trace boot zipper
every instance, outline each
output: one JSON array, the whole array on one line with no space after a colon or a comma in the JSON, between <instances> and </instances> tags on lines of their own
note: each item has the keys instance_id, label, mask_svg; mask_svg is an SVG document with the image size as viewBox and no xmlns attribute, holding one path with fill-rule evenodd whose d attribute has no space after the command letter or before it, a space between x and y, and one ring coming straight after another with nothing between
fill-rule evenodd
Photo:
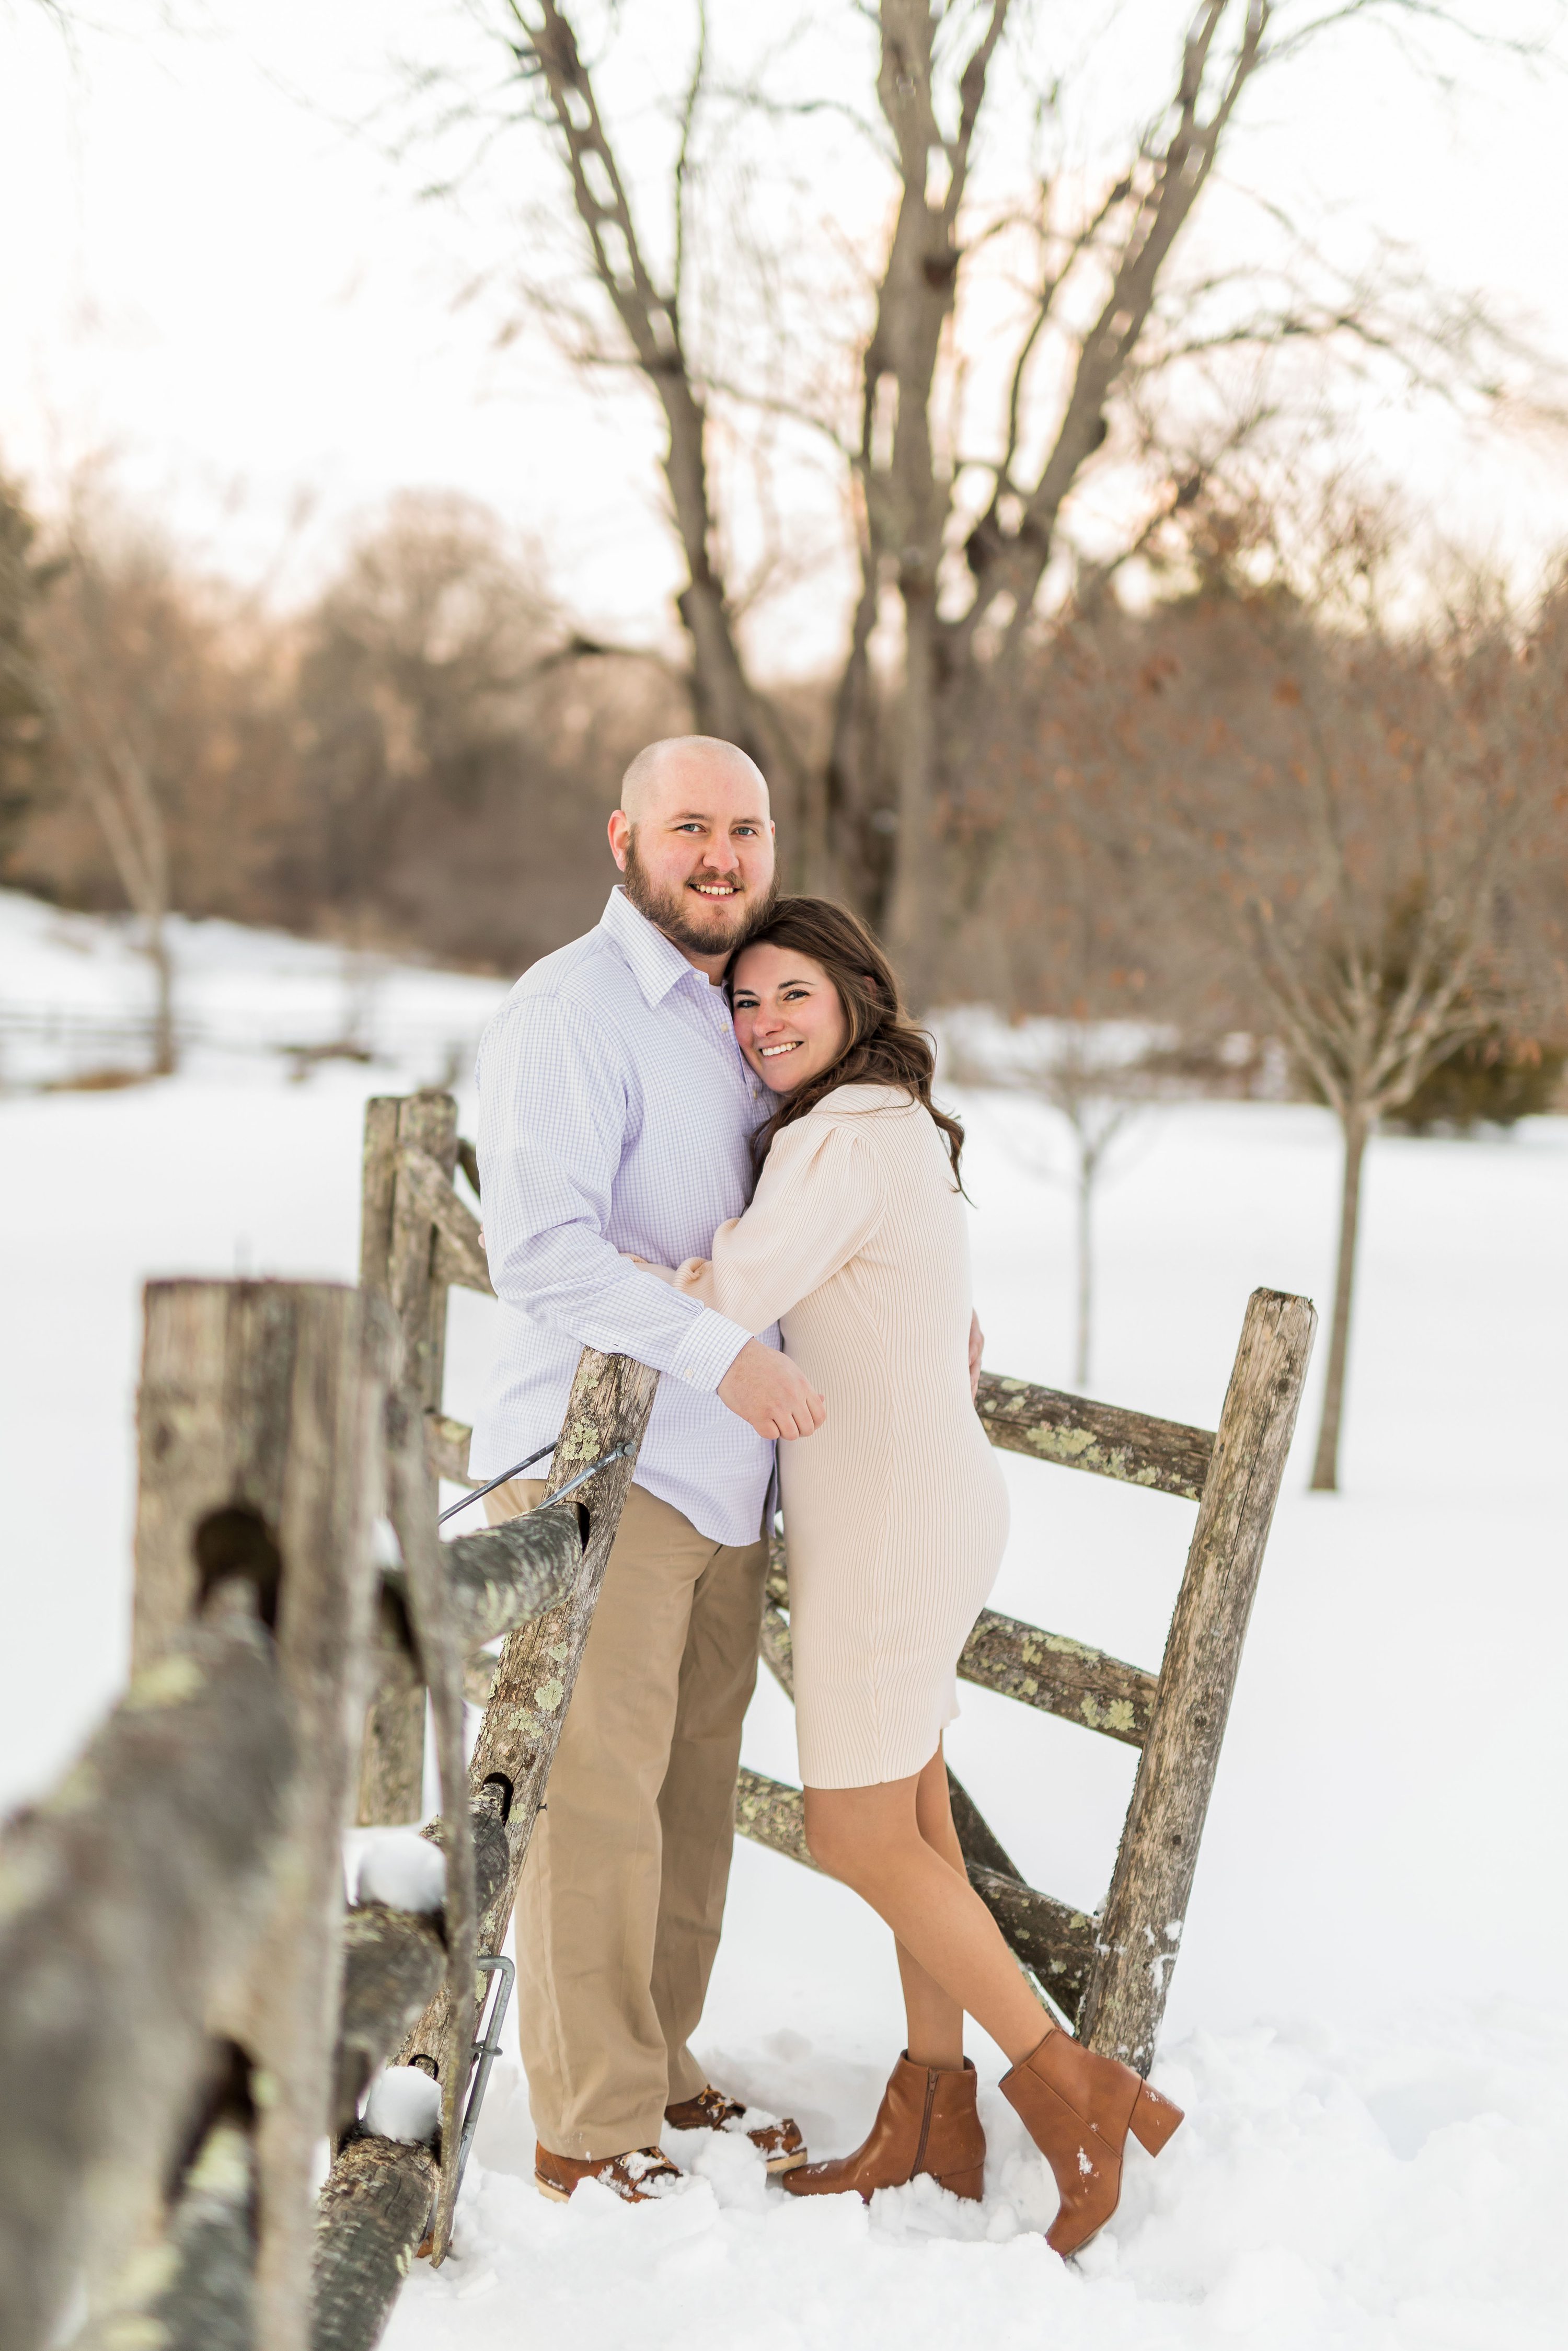
<instances>
[{"instance_id":1,"label":"boot zipper","mask_svg":"<svg viewBox=\"0 0 1568 2351\"><path fill-rule=\"evenodd\" d=\"M939 2074L935 2071L927 2068L927 2080L923 2117L915 2157L910 2177L915 2177L921 2171L926 2148Z\"/></svg>"}]
</instances>

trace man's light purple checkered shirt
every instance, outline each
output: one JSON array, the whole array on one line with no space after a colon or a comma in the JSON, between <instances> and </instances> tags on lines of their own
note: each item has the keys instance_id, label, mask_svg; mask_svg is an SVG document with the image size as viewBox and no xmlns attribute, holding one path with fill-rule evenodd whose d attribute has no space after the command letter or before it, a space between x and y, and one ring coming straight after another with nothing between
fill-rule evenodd
<instances>
[{"instance_id":1,"label":"man's light purple checkered shirt","mask_svg":"<svg viewBox=\"0 0 1568 2351\"><path fill-rule=\"evenodd\" d=\"M716 1225L743 1212L754 1188L749 1143L768 1105L735 1045L727 998L615 889L596 930L537 963L519 980L481 1039L477 1065L483 1219L490 1274L501 1303L503 1338L470 1447L470 1472L478 1481L497 1475L558 1434L581 1345L629 1354L662 1373L635 1481L678 1510L712 1541L742 1545L758 1538L774 1451L714 1393L749 1333L625 1261L622 1251L667 1266L708 1253Z\"/></svg>"}]
</instances>

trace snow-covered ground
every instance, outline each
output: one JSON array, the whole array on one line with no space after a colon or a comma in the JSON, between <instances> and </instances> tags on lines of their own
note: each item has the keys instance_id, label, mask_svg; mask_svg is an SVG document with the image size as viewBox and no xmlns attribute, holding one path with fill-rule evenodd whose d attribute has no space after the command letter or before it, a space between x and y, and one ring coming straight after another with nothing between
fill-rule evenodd
<instances>
[{"instance_id":1,"label":"snow-covered ground","mask_svg":"<svg viewBox=\"0 0 1568 2351\"><path fill-rule=\"evenodd\" d=\"M525 2096L514 2065L497 2069L450 2264L411 2280L387 2339L393 2351L489 2351L561 2335L581 2349L701 2343L758 2351L954 2344L1278 2351L1557 2351L1568 2306L1568 1905L1561 1865L1568 1604L1563 1499L1568 1121L1540 1121L1506 1141L1377 1143L1371 1159L1342 1496L1304 1493L1314 1382L1267 1562L1172 1995L1158 2077L1191 2116L1157 2167L1133 2151L1122 2213L1074 2269L1058 2264L1037 2232L1050 2212L1038 2166L995 2088L998 2055L975 2033L991 2154L986 2205L968 2210L923 2190L794 2205L735 2146L678 2147L700 2176L672 2202L632 2210L596 2190L560 2209L535 2197ZM116 1689L125 1667L139 1284L151 1273L243 1271L353 1278L360 1125L364 1095L432 1080L481 1025L497 984L403 968L383 976L376 1066L327 1062L297 1085L269 1044L325 1040L342 1025L342 961L330 950L194 925L179 940L204 1034L178 1080L120 1092L0 1098L0 1441L5 1536L0 1802L46 1784ZM1103 1202L1096 1394L1212 1426L1249 1289L1261 1283L1327 1296L1337 1150L1325 1115L1299 1105L1193 1104L1155 1112L1131 1132ZM880 1927L843 1891L743 1843L702 2045L717 2082L800 2117L819 2153L858 2138L901 2039L892 1957ZM1178 1578L1193 1507L1003 1456L1016 1517L998 1605L1153 1665ZM1032 1881L1077 1902L1103 1893L1134 1759L1130 1750L967 1689L953 1761ZM995 1367L1064 1384L1070 1349L1069 1196L1025 1170L993 1110L971 1102L977 1297ZM86 1000L111 1012L131 966L121 933L0 896L0 1008ZM487 1301L454 1298L448 1403L471 1411L489 1349ZM765 1682L747 1727L747 1761L796 1778L788 1706Z\"/></svg>"}]
</instances>

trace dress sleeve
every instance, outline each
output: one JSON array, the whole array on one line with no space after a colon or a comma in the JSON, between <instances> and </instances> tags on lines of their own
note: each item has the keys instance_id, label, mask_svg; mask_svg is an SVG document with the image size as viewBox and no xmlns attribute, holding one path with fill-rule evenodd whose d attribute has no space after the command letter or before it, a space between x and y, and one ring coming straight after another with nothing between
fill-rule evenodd
<instances>
[{"instance_id":1,"label":"dress sleeve","mask_svg":"<svg viewBox=\"0 0 1568 2351\"><path fill-rule=\"evenodd\" d=\"M720 1225L714 1237L711 1260L689 1260L675 1274L675 1287L752 1333L762 1332L842 1269L863 1245L883 1213L881 1176L864 1143L847 1125L806 1119L782 1131L770 1148L752 1204L742 1217Z\"/></svg>"}]
</instances>

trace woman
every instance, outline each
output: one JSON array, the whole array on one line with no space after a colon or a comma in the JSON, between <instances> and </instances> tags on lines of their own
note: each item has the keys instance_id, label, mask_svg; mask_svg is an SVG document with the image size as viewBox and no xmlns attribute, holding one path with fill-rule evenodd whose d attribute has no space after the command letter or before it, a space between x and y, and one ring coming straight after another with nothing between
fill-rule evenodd
<instances>
[{"instance_id":1,"label":"woman","mask_svg":"<svg viewBox=\"0 0 1568 2351\"><path fill-rule=\"evenodd\" d=\"M891 967L862 923L828 901L789 897L736 957L728 976L738 1045L779 1103L758 1138L764 1162L752 1207L716 1233L711 1260L692 1260L667 1278L756 1333L779 1321L787 1351L828 1401L827 1423L811 1439L781 1447L797 1720L808 1844L817 1863L863 1896L895 1934L908 2035L868 2139L853 2154L786 2175L792 2195L874 2190L926 2172L960 2197L980 2197L985 2145L962 2034L967 2010L1012 2061L1001 2086L1052 2168L1061 2203L1048 2240L1063 2255L1077 2250L1115 2210L1126 2132L1157 2153L1182 2116L1128 2068L1086 2052L1041 2006L967 1877L949 1808L941 1733L956 1713L956 1661L997 1574L1007 1532L1006 1489L974 1406L967 1354L972 1306L959 1172L962 1128L931 1102L934 1053L903 1012Z\"/></svg>"}]
</instances>

